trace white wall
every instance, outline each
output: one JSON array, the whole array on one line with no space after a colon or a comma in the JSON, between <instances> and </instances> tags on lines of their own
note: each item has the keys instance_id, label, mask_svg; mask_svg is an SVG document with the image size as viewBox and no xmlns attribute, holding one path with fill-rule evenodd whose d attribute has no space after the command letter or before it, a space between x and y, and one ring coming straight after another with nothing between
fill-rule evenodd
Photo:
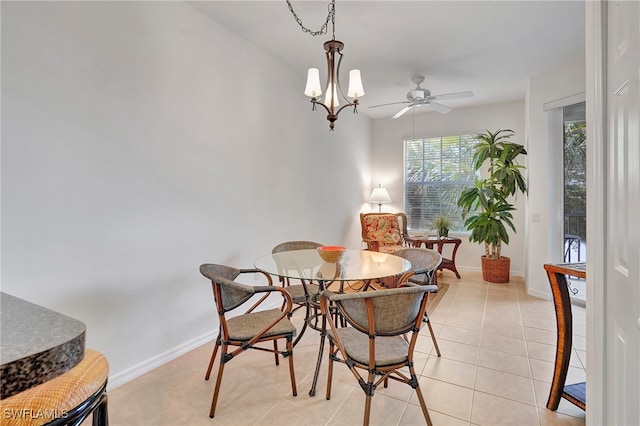
<instances>
[{"instance_id":1,"label":"white wall","mask_svg":"<svg viewBox=\"0 0 640 426\"><path fill-rule=\"evenodd\" d=\"M585 92L585 63L583 59L568 64L556 70L530 78L527 99L527 134L529 195L527 199L527 238L525 279L529 293L542 297L550 298L551 294L548 281L543 267L544 263L556 263L562 261L562 211L561 198L562 184L560 180L562 164L561 152L561 139L555 136L553 130L549 126L549 113L543 110L545 104L554 102L562 104L562 100Z\"/></svg>"},{"instance_id":2,"label":"white wall","mask_svg":"<svg viewBox=\"0 0 640 426\"><path fill-rule=\"evenodd\" d=\"M415 114L415 137L440 136L450 134L464 134L480 132L484 130L511 129L516 133L512 141L525 144L524 103L519 101L471 108L458 109L446 114L434 112ZM373 185L381 184L388 188L393 203L386 206L388 211L403 211L403 148L402 139L412 136L413 129L411 112L396 120L380 119L372 121L373 145L371 169ZM511 258L511 274L524 275L525 197L519 196L515 201L514 223L518 232L516 234L510 233L510 242L508 246L503 246L502 254ZM463 235L463 242L458 251L456 261L459 270L480 270L480 256L484 254L484 246L476 243L469 243L467 235Z\"/></svg>"},{"instance_id":3,"label":"white wall","mask_svg":"<svg viewBox=\"0 0 640 426\"><path fill-rule=\"evenodd\" d=\"M331 134L323 113L314 111L302 93L303 77L182 2L2 2L2 290L79 319L87 325L87 345L105 353L111 365L111 383L117 385L215 336L216 324L210 285L197 271L201 263L212 262L250 268L255 258L268 254L275 244L291 238L360 247L358 213L369 193L370 120L344 113Z\"/></svg>"}]
</instances>

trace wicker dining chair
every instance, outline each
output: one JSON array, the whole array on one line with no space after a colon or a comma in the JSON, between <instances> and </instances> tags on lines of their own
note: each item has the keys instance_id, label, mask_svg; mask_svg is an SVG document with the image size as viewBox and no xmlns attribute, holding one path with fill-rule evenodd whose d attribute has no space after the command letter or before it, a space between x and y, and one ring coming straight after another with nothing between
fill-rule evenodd
<instances>
[{"instance_id":1,"label":"wicker dining chair","mask_svg":"<svg viewBox=\"0 0 640 426\"><path fill-rule=\"evenodd\" d=\"M199 271L211 281L219 320L219 332L205 378L208 381L218 349L221 348L220 363L209 416L214 417L225 364L247 349L254 349L274 353L276 365L279 365L279 356L288 357L290 378L293 396L297 395L293 358L293 349L292 342L297 330L288 317L293 307L291 297L283 288L273 285L271 277L255 269L239 269L217 264L202 264ZM260 273L267 279L268 286L252 286L233 281L242 273ZM284 307L258 311L254 310L272 294L280 294L285 300ZM263 296L242 314L228 317L229 312L241 307L256 295ZM286 350L280 351L277 344L278 339L286 339ZM273 349L259 344L273 341ZM230 352L230 347L238 347Z\"/></svg>"},{"instance_id":2,"label":"wicker dining chair","mask_svg":"<svg viewBox=\"0 0 640 426\"><path fill-rule=\"evenodd\" d=\"M303 307L305 308L305 320L301 329L294 340L293 345L295 347L302 337L307 327L311 312L314 306L310 298L317 298L319 291L319 285L309 281L300 279L300 284L291 284L291 280L287 277L280 277L280 281L282 285L288 292L291 296L293 303L297 305L290 314L290 317L297 310ZM286 241L275 246L272 250L272 254L287 251L310 249L316 249L324 244L311 241Z\"/></svg>"},{"instance_id":3,"label":"wicker dining chair","mask_svg":"<svg viewBox=\"0 0 640 426\"><path fill-rule=\"evenodd\" d=\"M404 278L411 283L422 285L431 293L435 293L438 289L437 285L433 285L433 279L442 260L442 255L435 250L420 248L409 248L395 251L394 255L401 257L409 261L412 265L411 270L414 274ZM428 328L438 357L442 356L441 355L437 341L428 314L425 309L423 321L427 323ZM398 278L400 281L402 278Z\"/></svg>"},{"instance_id":4,"label":"wicker dining chair","mask_svg":"<svg viewBox=\"0 0 640 426\"><path fill-rule=\"evenodd\" d=\"M326 290L321 294L320 301L323 314L328 315L330 305L333 305L340 315L344 317L349 326L343 328L337 327L332 321L328 321L330 328L327 333L330 345L326 399L330 400L334 360L347 365L359 383L366 396L363 422L365 426L369 424L372 399L376 388L382 383L386 386L389 378L410 385L416 392L427 425L432 425L427 408L414 367L413 354L426 306L429 288L423 286L408 284L407 286L381 291L370 291L354 293L334 293ZM409 371L409 377L401 369L406 367Z\"/></svg>"}]
</instances>

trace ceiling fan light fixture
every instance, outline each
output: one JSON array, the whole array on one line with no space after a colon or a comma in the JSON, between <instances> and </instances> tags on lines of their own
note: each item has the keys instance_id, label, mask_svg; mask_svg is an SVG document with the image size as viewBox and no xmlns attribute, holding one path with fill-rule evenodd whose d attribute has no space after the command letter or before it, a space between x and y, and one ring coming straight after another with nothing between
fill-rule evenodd
<instances>
[{"instance_id":1,"label":"ceiling fan light fixture","mask_svg":"<svg viewBox=\"0 0 640 426\"><path fill-rule=\"evenodd\" d=\"M409 92L408 100L419 100L424 99L425 95L424 91L421 89L414 89Z\"/></svg>"}]
</instances>

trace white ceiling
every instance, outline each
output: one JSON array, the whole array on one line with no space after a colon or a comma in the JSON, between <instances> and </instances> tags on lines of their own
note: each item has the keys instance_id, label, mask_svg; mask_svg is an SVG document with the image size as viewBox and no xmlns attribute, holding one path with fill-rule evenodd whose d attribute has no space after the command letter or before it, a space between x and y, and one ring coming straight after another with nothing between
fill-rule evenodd
<instances>
[{"instance_id":1,"label":"white ceiling","mask_svg":"<svg viewBox=\"0 0 640 426\"><path fill-rule=\"evenodd\" d=\"M366 94L361 100L360 113L373 118L389 117L403 107L399 105L369 109L373 105L406 100L406 93L414 87L410 77L416 75L427 76L421 87L430 89L433 95L471 90L475 98L444 101L440 103L456 108L524 99L528 77L538 75L584 57L585 51L584 4L583 0L561 1L434 1L428 0L406 1L372 1L336 0L335 38L345 43L342 76L344 86L348 80L347 70L360 68ZM331 25L327 34L313 37L303 32L290 12L285 0L237 1L195 1L190 4L219 23L298 70L301 79L297 83L303 93L307 68L316 67L321 70L321 81L326 77L326 64L322 44L331 38ZM328 1L291 0L292 5L305 26L313 30L318 30L326 18Z\"/></svg>"}]
</instances>

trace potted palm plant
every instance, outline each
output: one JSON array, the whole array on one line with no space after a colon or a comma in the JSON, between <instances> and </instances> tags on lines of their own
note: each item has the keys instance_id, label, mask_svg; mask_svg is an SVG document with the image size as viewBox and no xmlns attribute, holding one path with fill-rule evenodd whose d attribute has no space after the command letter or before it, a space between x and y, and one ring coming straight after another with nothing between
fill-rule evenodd
<instances>
[{"instance_id":1,"label":"potted palm plant","mask_svg":"<svg viewBox=\"0 0 640 426\"><path fill-rule=\"evenodd\" d=\"M475 180L475 185L464 190L458 200L458 206L462 208L462 217L465 221L465 228L471 232L469 239L472 242L485 243L485 254L482 259L483 280L491 282L503 283L509 281L510 258L501 255L502 243L509 244L509 237L507 227L516 232L511 211L516 210L510 199L519 192L526 194L527 186L522 171L526 168L516 162L516 157L527 154L523 145L509 141L515 132L508 129L500 129L494 132L488 131L477 136L478 142L474 147L473 166L475 171L488 166L487 178Z\"/></svg>"}]
</instances>

